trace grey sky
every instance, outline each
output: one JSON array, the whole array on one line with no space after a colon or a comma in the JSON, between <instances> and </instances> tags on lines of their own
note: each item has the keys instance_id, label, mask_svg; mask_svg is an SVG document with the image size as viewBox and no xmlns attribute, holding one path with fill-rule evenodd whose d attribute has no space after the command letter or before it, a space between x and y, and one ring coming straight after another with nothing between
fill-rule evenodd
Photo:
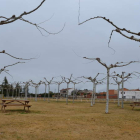
<instances>
[{"instance_id":1,"label":"grey sky","mask_svg":"<svg viewBox=\"0 0 140 140\"><path fill-rule=\"evenodd\" d=\"M53 77L61 75L67 77L69 77L72 72L74 77L85 76L95 76L99 72L106 73L106 69L95 61L96 62L89 63L90 61L82 59L83 56L90 57L99 57L108 64L114 63L120 61L128 62L132 60L140 60L139 51L140 53L140 43L129 40L114 32L110 45L110 46L114 48L116 52L114 55L112 50L108 48L108 42L111 31L113 27L105 21L100 19L92 20L82 25L78 26L78 0L47 0L39 10L28 16L24 16L24 18L33 22L38 23L50 18L54 14L53 18L49 21L41 25L50 32L58 32L63 26L66 23L64 30L58 35L51 35L48 37L43 37L35 27L22 21L17 21L11 24L0 26L0 42L1 50L6 50L6 52L18 57L28 58L33 57L39 57L38 59L32 60L27 63L18 65L8 68L10 73L13 77L13 79L5 73L1 73L1 82L6 75L9 81L9 82L18 81L27 81L31 78L34 82L38 82L45 77L49 80ZM139 32L140 26L139 11L140 1L122 0L124 1L100 0L81 0L81 11L80 22L94 16L104 16L108 18L120 27L124 27L133 31ZM29 11L37 6L42 0L11 0L0 0L0 15L3 16L9 17L13 15L18 15L24 11ZM119 73L123 71L129 72L136 71L140 71L140 64L132 64L129 66L121 68L111 69ZM1 63L1 67L17 62L17 61L3 54L0 55ZM126 82L125 85L126 88L138 88L140 80L131 80L131 84ZM86 84L81 84L77 85L77 88L81 89L85 88L92 89L92 83L88 83ZM97 86L97 91L101 91L106 89L106 85ZM57 90L57 86L53 85L52 84L51 89L53 91ZM40 92L44 92L44 87L43 84L40 88ZM65 88L67 84L63 84L60 88ZM110 85L110 88L116 88L118 87ZM29 92L35 91L32 87ZM82 57L78 57L74 52L75 52ZM69 87L73 87L72 83Z\"/></svg>"}]
</instances>

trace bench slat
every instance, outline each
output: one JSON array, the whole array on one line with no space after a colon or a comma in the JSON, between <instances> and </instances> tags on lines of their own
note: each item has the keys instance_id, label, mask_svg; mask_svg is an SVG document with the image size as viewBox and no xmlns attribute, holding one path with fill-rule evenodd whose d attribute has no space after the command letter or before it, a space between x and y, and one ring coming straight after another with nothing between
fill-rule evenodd
<instances>
[{"instance_id":1,"label":"bench slat","mask_svg":"<svg viewBox=\"0 0 140 140\"><path fill-rule=\"evenodd\" d=\"M28 105L18 104L5 104L2 106L21 106L30 107L32 105Z\"/></svg>"}]
</instances>

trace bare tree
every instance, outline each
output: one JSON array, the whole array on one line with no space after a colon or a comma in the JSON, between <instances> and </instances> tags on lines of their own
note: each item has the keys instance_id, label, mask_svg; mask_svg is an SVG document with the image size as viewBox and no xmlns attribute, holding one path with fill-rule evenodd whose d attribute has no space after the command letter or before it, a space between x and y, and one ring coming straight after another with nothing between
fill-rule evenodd
<instances>
[{"instance_id":1,"label":"bare tree","mask_svg":"<svg viewBox=\"0 0 140 140\"><path fill-rule=\"evenodd\" d=\"M66 101L66 105L68 105L68 94L69 84L71 83L72 75L71 73L70 78L68 78L62 77L64 78L64 82L67 84L67 88Z\"/></svg>"},{"instance_id":2,"label":"bare tree","mask_svg":"<svg viewBox=\"0 0 140 140\"><path fill-rule=\"evenodd\" d=\"M118 106L120 106L120 102L119 97L120 86L122 83L122 79L120 80L118 80L118 73L117 75L115 71L114 71L112 76L111 74L111 76L115 82L117 84L111 83L109 84L117 85L118 87L117 93L118 99ZM128 76L130 75L126 76L126 77L123 82L125 82L130 78L132 78Z\"/></svg>"},{"instance_id":3,"label":"bare tree","mask_svg":"<svg viewBox=\"0 0 140 140\"><path fill-rule=\"evenodd\" d=\"M74 98L76 94L76 92L75 85L81 83L82 81L77 82L74 80L75 81L71 80L71 84L72 82L74 86L73 99L73 104L74 102Z\"/></svg>"},{"instance_id":4,"label":"bare tree","mask_svg":"<svg viewBox=\"0 0 140 140\"><path fill-rule=\"evenodd\" d=\"M46 99L46 93L47 87L47 83L43 81L40 82L45 85L45 91L44 98L44 102Z\"/></svg>"},{"instance_id":5,"label":"bare tree","mask_svg":"<svg viewBox=\"0 0 140 140\"><path fill-rule=\"evenodd\" d=\"M20 98L20 91L21 87L20 86L20 82L17 82L16 86L18 94L18 98Z\"/></svg>"},{"instance_id":6,"label":"bare tree","mask_svg":"<svg viewBox=\"0 0 140 140\"><path fill-rule=\"evenodd\" d=\"M38 89L41 83L41 81L37 83L34 83L31 79L29 82L31 83L34 88L35 86L35 101L37 101L37 99Z\"/></svg>"},{"instance_id":7,"label":"bare tree","mask_svg":"<svg viewBox=\"0 0 140 140\"><path fill-rule=\"evenodd\" d=\"M13 82L12 85L13 86L12 93L12 97L13 99L14 95L16 87L16 82Z\"/></svg>"},{"instance_id":8,"label":"bare tree","mask_svg":"<svg viewBox=\"0 0 140 140\"><path fill-rule=\"evenodd\" d=\"M48 104L50 101L50 83L51 85L54 78L53 76L52 78L49 82L44 76L44 78L48 86Z\"/></svg>"},{"instance_id":9,"label":"bare tree","mask_svg":"<svg viewBox=\"0 0 140 140\"><path fill-rule=\"evenodd\" d=\"M140 42L140 38L137 38L140 36L140 32L129 31L131 30L124 28L122 28L118 26L109 19L105 17L101 16L96 16L88 19L82 22L80 22L80 0L79 1L79 12L78 21L78 25L81 25L91 20L98 19L102 19L106 21L114 27L115 29L111 31L110 38L109 36L108 47L111 40L111 38L113 34L113 32L117 32L118 33L126 38L127 38L134 41ZM137 37L134 37L135 34Z\"/></svg>"},{"instance_id":10,"label":"bare tree","mask_svg":"<svg viewBox=\"0 0 140 140\"><path fill-rule=\"evenodd\" d=\"M106 106L105 113L109 113L109 81L110 73L110 69L118 67L123 67L129 65L129 64L138 62L140 61L136 61L124 62L117 62L114 64L110 64L108 67L106 63L102 62L100 58L92 58L82 57L89 60L95 60L102 65L107 69L107 86L106 101Z\"/></svg>"},{"instance_id":11,"label":"bare tree","mask_svg":"<svg viewBox=\"0 0 140 140\"><path fill-rule=\"evenodd\" d=\"M124 98L124 82L128 80L129 78L133 78L129 76L134 75L133 73L128 73L128 74L124 76L125 72L122 72L121 76L120 74L116 74L114 75L120 78L121 78L121 82L118 82L118 84L121 83L122 83L122 93L121 106L122 110L124 107L124 102L123 104ZM118 88L119 88L119 87L118 86ZM118 90L118 92L119 92L119 91ZM119 96L119 95L118 94L118 96ZM117 83L117 82L116 82L116 83Z\"/></svg>"},{"instance_id":12,"label":"bare tree","mask_svg":"<svg viewBox=\"0 0 140 140\"><path fill-rule=\"evenodd\" d=\"M117 85L118 87L117 94L118 102L118 106L120 106L119 96L120 86L122 82L122 80L120 81L118 81L118 78L113 76L113 80L115 81L115 84L114 83L110 83L110 84Z\"/></svg>"},{"instance_id":13,"label":"bare tree","mask_svg":"<svg viewBox=\"0 0 140 140\"><path fill-rule=\"evenodd\" d=\"M64 78L62 76L61 79L62 77L61 81L54 81L54 84L55 82L58 86L58 87L57 100L58 102L58 100L59 96L58 98L60 91L60 86L63 82L64 84Z\"/></svg>"},{"instance_id":14,"label":"bare tree","mask_svg":"<svg viewBox=\"0 0 140 140\"><path fill-rule=\"evenodd\" d=\"M24 86L25 96L25 100L29 99L28 98L27 93L28 95L28 88L30 85L30 83L33 84L32 81L26 81L28 82L23 82Z\"/></svg>"},{"instance_id":15,"label":"bare tree","mask_svg":"<svg viewBox=\"0 0 140 140\"><path fill-rule=\"evenodd\" d=\"M84 78L90 80L91 83L92 81L93 85L93 89L91 99L91 105L92 107L94 103L95 105L95 99L96 89L96 85L101 84L104 82L101 80L97 80L97 78L100 73L98 73L94 78L90 77L81 76ZM104 80L104 79L103 78L103 80Z\"/></svg>"},{"instance_id":16,"label":"bare tree","mask_svg":"<svg viewBox=\"0 0 140 140\"><path fill-rule=\"evenodd\" d=\"M61 32L64 28L65 24L64 24L63 28L59 31L55 33L50 32L44 28L39 25L49 20L46 20L38 24L36 23L30 22L32 21L27 20L24 18L23 17L28 15L31 14L36 11L43 5L46 0L42 0L40 4L38 6L31 10L27 12L25 11L19 15L17 17L15 14L10 17L0 16L0 25L3 25L12 23L18 20L20 20L32 25L36 27L43 36L46 36L41 32L43 31L49 34L57 34Z\"/></svg>"}]
</instances>

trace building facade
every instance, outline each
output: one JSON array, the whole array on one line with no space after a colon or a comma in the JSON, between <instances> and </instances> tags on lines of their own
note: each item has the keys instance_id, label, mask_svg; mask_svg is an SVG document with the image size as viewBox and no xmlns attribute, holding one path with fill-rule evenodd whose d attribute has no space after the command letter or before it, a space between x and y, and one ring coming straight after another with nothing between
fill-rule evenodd
<instances>
[{"instance_id":1,"label":"building facade","mask_svg":"<svg viewBox=\"0 0 140 140\"><path fill-rule=\"evenodd\" d=\"M91 90L86 89L82 90L79 90L77 93L77 95L81 96L85 98L91 98L92 94L93 91Z\"/></svg>"},{"instance_id":2,"label":"building facade","mask_svg":"<svg viewBox=\"0 0 140 140\"><path fill-rule=\"evenodd\" d=\"M60 90L60 96L65 97L66 97L68 91L68 96L71 96L72 95L72 91L75 89L72 88L68 88Z\"/></svg>"},{"instance_id":3,"label":"building facade","mask_svg":"<svg viewBox=\"0 0 140 140\"><path fill-rule=\"evenodd\" d=\"M126 88L123 89L124 93L124 99L140 99L140 90L138 89L134 89L130 90ZM111 89L113 90L109 90L109 99L117 99L118 97L118 92L119 91L115 90ZM106 99L106 92L102 92L98 94L97 93L97 98L104 99ZM120 89L119 93L119 97L121 100L122 96L122 89Z\"/></svg>"},{"instance_id":4,"label":"building facade","mask_svg":"<svg viewBox=\"0 0 140 140\"><path fill-rule=\"evenodd\" d=\"M109 99L117 99L118 95L117 94L117 90L112 89L110 90L109 91ZM99 92L101 93L97 94L97 98L104 99L106 99L106 92Z\"/></svg>"},{"instance_id":5,"label":"building facade","mask_svg":"<svg viewBox=\"0 0 140 140\"><path fill-rule=\"evenodd\" d=\"M132 90L128 90L130 91L124 91L124 97L123 98L126 99L140 99L140 91ZM121 92L120 90L119 94L119 98L122 98L122 90Z\"/></svg>"}]
</instances>

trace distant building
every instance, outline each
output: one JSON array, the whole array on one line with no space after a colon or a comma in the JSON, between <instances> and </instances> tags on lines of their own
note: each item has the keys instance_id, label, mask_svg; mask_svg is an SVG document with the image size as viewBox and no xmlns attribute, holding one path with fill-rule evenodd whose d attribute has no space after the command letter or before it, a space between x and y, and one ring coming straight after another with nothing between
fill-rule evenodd
<instances>
[{"instance_id":1,"label":"distant building","mask_svg":"<svg viewBox=\"0 0 140 140\"><path fill-rule=\"evenodd\" d=\"M124 99L140 99L140 90L138 89L132 89L130 90L126 88L123 89L124 91ZM116 90L111 89L110 91L109 89L109 99L117 99L118 97L118 91ZM97 94L97 98L104 99L106 99L106 92L99 92L101 93ZM119 96L119 98L122 98L122 90L121 92L122 89L120 89Z\"/></svg>"},{"instance_id":2,"label":"distant building","mask_svg":"<svg viewBox=\"0 0 140 140\"><path fill-rule=\"evenodd\" d=\"M66 97L67 93L68 90L68 96L72 95L72 91L75 89L72 88L68 88L60 90L60 96L65 97Z\"/></svg>"},{"instance_id":3,"label":"distant building","mask_svg":"<svg viewBox=\"0 0 140 140\"><path fill-rule=\"evenodd\" d=\"M117 97L117 90L112 89L110 90L109 91L109 99L117 99L118 95ZM99 92L101 93L97 94L97 98L104 99L106 99L106 92Z\"/></svg>"},{"instance_id":4,"label":"distant building","mask_svg":"<svg viewBox=\"0 0 140 140\"><path fill-rule=\"evenodd\" d=\"M86 89L82 90L79 90L77 93L77 95L81 96L85 98L91 98L92 94L93 91L91 90Z\"/></svg>"},{"instance_id":5,"label":"distant building","mask_svg":"<svg viewBox=\"0 0 140 140\"><path fill-rule=\"evenodd\" d=\"M130 90L124 90L124 99L140 99L140 90L138 89L134 89ZM120 90L119 94L119 98L122 98L122 91Z\"/></svg>"}]
</instances>

